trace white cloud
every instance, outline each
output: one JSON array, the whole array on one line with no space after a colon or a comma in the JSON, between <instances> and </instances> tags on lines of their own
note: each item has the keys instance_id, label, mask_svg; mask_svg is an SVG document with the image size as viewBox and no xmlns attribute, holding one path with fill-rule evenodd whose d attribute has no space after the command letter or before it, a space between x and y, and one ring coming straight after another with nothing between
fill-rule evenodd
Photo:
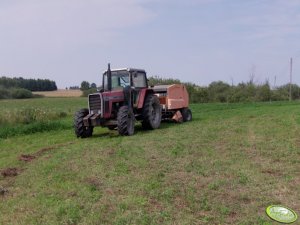
<instances>
[{"instance_id":1,"label":"white cloud","mask_svg":"<svg viewBox=\"0 0 300 225\"><path fill-rule=\"evenodd\" d=\"M0 44L11 44L14 42L19 45L21 40L25 44L35 45L35 43L60 45L77 44L82 44L92 42L107 44L112 37L117 34L119 30L123 30L129 27L140 25L152 18L154 14L139 5L136 1L130 0L72 0L54 0L48 1L29 0L25 1L12 1L11 4L2 5L0 8L0 27L2 35Z\"/></svg>"}]
</instances>

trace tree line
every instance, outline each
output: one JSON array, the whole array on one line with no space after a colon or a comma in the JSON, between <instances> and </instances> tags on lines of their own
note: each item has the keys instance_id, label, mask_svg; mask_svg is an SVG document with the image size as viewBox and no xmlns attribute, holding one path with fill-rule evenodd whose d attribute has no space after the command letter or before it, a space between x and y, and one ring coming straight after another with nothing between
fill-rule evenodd
<instances>
[{"instance_id":1,"label":"tree line","mask_svg":"<svg viewBox=\"0 0 300 225\"><path fill-rule=\"evenodd\" d=\"M182 82L178 79L166 78L162 78L158 76L152 76L148 78L148 85L152 86L157 85L162 85L177 84L181 83L185 85L189 93L190 102L195 103L205 103L216 102L227 103L250 102L277 101L284 101L289 100L289 84L282 85L272 89L268 81L261 84L258 84L253 81L253 78L246 82L242 82L236 85L231 85L225 82L221 81L215 81L211 83L207 86L200 86L190 82ZM82 96L86 96L97 91L95 82L91 84L84 80L81 84L80 88L83 92ZM300 99L300 88L297 84L292 84L291 89L291 96L292 100Z\"/></svg>"},{"instance_id":2,"label":"tree line","mask_svg":"<svg viewBox=\"0 0 300 225\"><path fill-rule=\"evenodd\" d=\"M55 82L47 79L25 79L21 77L17 78L11 78L3 76L1 77L0 78L0 99L7 99L16 98L14 99L31 98L35 96L32 93L32 91L52 91L57 90L57 87Z\"/></svg>"},{"instance_id":3,"label":"tree line","mask_svg":"<svg viewBox=\"0 0 300 225\"><path fill-rule=\"evenodd\" d=\"M289 100L289 84L282 85L275 88L271 88L269 82L265 82L261 84L255 84L252 79L248 82L242 82L236 85L229 85L228 83L221 81L216 81L211 83L207 86L199 86L193 83L184 83L177 79L167 79L155 76L149 78L149 85L165 85L170 84L181 83L185 84L189 93L191 103L194 103L225 102L229 103L242 102L248 102L271 101L280 101ZM300 99L300 88L297 84L292 84L291 89L292 90L291 95L292 100Z\"/></svg>"},{"instance_id":4,"label":"tree line","mask_svg":"<svg viewBox=\"0 0 300 225\"><path fill-rule=\"evenodd\" d=\"M52 81L48 79L25 79L21 77L17 78L18 77L12 78L11 78L3 76L1 77L0 78L0 86L7 88L21 88L26 89L30 91L52 91L57 90L57 87L55 81Z\"/></svg>"},{"instance_id":5,"label":"tree line","mask_svg":"<svg viewBox=\"0 0 300 225\"><path fill-rule=\"evenodd\" d=\"M251 79L247 82L242 82L236 85L231 85L222 81L215 81L206 86L200 86L190 82L182 82L178 79L167 78L163 78L156 76L152 76L148 78L149 81L149 85L163 85L181 83L185 84L189 93L190 98L190 102L195 103L224 102L230 103L239 102L277 101L282 101L289 100L289 84L282 85L272 89L268 81L261 84L257 84ZM7 98L28 98L33 97L31 91L50 91L57 90L56 82L46 79L25 79L21 77L17 78L0 77L0 99ZM97 91L97 87L95 83L90 83L86 81L83 81L80 86L69 87L72 89L81 89L83 92L83 96L86 96ZM297 84L292 84L291 89L292 90L291 95L292 100L300 99L300 88Z\"/></svg>"}]
</instances>

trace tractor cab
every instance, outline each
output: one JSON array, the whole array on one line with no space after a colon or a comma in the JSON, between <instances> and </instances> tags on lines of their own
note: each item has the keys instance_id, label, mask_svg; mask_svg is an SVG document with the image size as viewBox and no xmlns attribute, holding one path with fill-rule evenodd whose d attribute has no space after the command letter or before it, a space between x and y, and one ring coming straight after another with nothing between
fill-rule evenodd
<instances>
[{"instance_id":1,"label":"tractor cab","mask_svg":"<svg viewBox=\"0 0 300 225\"><path fill-rule=\"evenodd\" d=\"M129 68L117 69L110 70L110 67L108 70L103 73L103 77L102 84L103 90L102 88L101 92L116 92L120 91L125 92L129 90L130 89L132 96L131 95L133 105L137 105L141 89L145 89L149 87L148 86L146 74L145 70Z\"/></svg>"},{"instance_id":2,"label":"tractor cab","mask_svg":"<svg viewBox=\"0 0 300 225\"><path fill-rule=\"evenodd\" d=\"M111 91L122 90L125 88L129 86L135 88L135 89L146 88L148 87L148 85L145 71L140 69L125 68L123 69L116 69L109 71L109 70L104 72L103 75L103 84L102 82L103 91Z\"/></svg>"}]
</instances>

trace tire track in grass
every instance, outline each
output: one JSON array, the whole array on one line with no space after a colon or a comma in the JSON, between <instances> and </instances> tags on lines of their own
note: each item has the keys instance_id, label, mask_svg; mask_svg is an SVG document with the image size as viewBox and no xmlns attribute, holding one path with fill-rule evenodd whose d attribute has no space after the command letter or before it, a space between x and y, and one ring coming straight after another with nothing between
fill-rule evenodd
<instances>
[{"instance_id":1,"label":"tire track in grass","mask_svg":"<svg viewBox=\"0 0 300 225\"><path fill-rule=\"evenodd\" d=\"M39 150L32 154L21 154L18 158L19 161L23 161L27 163L39 158L39 157L43 156L44 153L63 147L71 145L75 143L76 142L66 142L68 143L63 143L50 146L39 149ZM5 186L11 186L18 175L19 175L25 170L24 166L20 166L22 167L11 167L5 168L0 170L0 174L2 175L3 179L7 179L9 181L7 181ZM5 194L9 193L8 187L4 187L0 186L0 196L4 196Z\"/></svg>"}]
</instances>

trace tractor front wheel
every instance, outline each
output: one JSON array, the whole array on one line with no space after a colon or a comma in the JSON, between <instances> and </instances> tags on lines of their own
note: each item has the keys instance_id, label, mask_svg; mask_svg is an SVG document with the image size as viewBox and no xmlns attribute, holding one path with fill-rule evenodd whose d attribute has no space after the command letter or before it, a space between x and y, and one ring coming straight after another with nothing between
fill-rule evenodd
<instances>
[{"instance_id":1,"label":"tractor front wheel","mask_svg":"<svg viewBox=\"0 0 300 225\"><path fill-rule=\"evenodd\" d=\"M117 123L118 123L117 127L119 134L125 136L129 136L134 134L134 129L135 117L132 108L131 108L127 106L121 106L118 112L117 119Z\"/></svg>"},{"instance_id":2,"label":"tractor front wheel","mask_svg":"<svg viewBox=\"0 0 300 225\"><path fill-rule=\"evenodd\" d=\"M162 118L161 111L161 106L158 97L155 95L151 94L146 97L143 110L143 116L142 127L146 129L155 129L159 128L161 121L161 116Z\"/></svg>"},{"instance_id":3,"label":"tractor front wheel","mask_svg":"<svg viewBox=\"0 0 300 225\"><path fill-rule=\"evenodd\" d=\"M83 120L85 116L89 114L89 113L88 109L81 109L75 113L74 119L74 123L75 133L77 137L86 138L92 136L93 131L93 127L89 126L89 127L84 126Z\"/></svg>"}]
</instances>

